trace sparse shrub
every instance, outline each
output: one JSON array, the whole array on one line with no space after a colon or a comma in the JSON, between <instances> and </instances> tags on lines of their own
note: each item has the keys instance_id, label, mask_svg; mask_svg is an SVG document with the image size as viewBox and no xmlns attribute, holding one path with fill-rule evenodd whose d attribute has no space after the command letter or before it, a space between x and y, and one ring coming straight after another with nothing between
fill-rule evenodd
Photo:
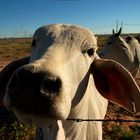
<instances>
[{"instance_id":1,"label":"sparse shrub","mask_svg":"<svg viewBox=\"0 0 140 140\"><path fill-rule=\"evenodd\" d=\"M3 125L0 129L0 140L21 140L22 137L22 140L28 140L33 140L34 136L34 132L35 130L33 126L26 125L22 125L17 121L15 121L15 122L11 124L7 124ZM30 136L27 138L29 139L26 139L26 138L28 134L29 136L29 132L32 131L32 133L30 133Z\"/></svg>"},{"instance_id":2,"label":"sparse shrub","mask_svg":"<svg viewBox=\"0 0 140 140\"><path fill-rule=\"evenodd\" d=\"M126 130L122 128L120 127L122 126L116 126L112 127L112 132L111 130L112 135L112 139L116 138L114 139L116 140L136 140L136 132L131 132Z\"/></svg>"}]
</instances>

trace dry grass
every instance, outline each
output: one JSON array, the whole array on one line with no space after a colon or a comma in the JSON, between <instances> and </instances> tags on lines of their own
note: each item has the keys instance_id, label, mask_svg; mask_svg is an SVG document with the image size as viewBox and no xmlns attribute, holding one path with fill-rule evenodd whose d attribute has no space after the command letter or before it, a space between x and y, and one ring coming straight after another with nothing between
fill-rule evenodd
<instances>
[{"instance_id":1,"label":"dry grass","mask_svg":"<svg viewBox=\"0 0 140 140\"><path fill-rule=\"evenodd\" d=\"M3 60L11 58L9 59L17 59L26 55L29 55L31 48L31 44L32 38L20 38L16 39L12 38L10 39L1 39L0 42L0 59L4 59Z\"/></svg>"},{"instance_id":2,"label":"dry grass","mask_svg":"<svg viewBox=\"0 0 140 140\"><path fill-rule=\"evenodd\" d=\"M30 55L31 50L31 46L32 38L12 38L8 39L9 38L5 39L0 39L0 69L2 69L4 65L12 61L20 58L26 56Z\"/></svg>"},{"instance_id":3,"label":"dry grass","mask_svg":"<svg viewBox=\"0 0 140 140\"><path fill-rule=\"evenodd\" d=\"M20 38L16 39L12 38L13 39L0 39L0 69L1 69L9 62L22 57L30 55L31 48L31 44L32 38ZM104 129L103 135L104 133L103 138L105 140L113 140L111 139L118 140L139 140L140 138L140 124L136 123L104 123L103 126L103 131ZM35 129L35 127L31 126L24 126L20 124L16 121L9 126L8 128L6 124L2 125L0 125L0 140L32 140L34 139ZM133 115L129 113L117 105L110 103L109 106L107 114L113 119L117 119L115 118L122 119L139 119L140 117L140 115ZM107 37L108 36L98 36L98 45L100 48L103 44Z\"/></svg>"}]
</instances>

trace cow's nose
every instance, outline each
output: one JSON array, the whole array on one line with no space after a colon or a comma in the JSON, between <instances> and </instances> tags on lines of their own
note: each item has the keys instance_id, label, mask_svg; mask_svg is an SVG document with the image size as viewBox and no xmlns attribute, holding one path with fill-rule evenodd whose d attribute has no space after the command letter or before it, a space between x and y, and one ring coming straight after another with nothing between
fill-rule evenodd
<instances>
[{"instance_id":1,"label":"cow's nose","mask_svg":"<svg viewBox=\"0 0 140 140\"><path fill-rule=\"evenodd\" d=\"M61 89L62 83L60 78L55 76L45 76L42 82L41 88L40 89L42 96L48 97L51 96L49 97L57 96L59 93Z\"/></svg>"},{"instance_id":2,"label":"cow's nose","mask_svg":"<svg viewBox=\"0 0 140 140\"><path fill-rule=\"evenodd\" d=\"M35 74L33 69L35 68L32 66L26 66L28 67L23 67L17 70L14 74L9 83L8 87L8 91L10 98L14 101L15 101L22 98L29 98L33 95L32 93L36 94L39 90L39 87L42 80L43 75L44 75L43 73L39 73ZM30 91L30 95L29 93Z\"/></svg>"},{"instance_id":3,"label":"cow's nose","mask_svg":"<svg viewBox=\"0 0 140 140\"><path fill-rule=\"evenodd\" d=\"M35 70L33 66L26 66L16 71L11 80L8 87L9 91L9 95L13 102L25 102L22 104L30 104L35 100L41 99L44 98L52 99L58 95L61 89L62 85L61 79L53 74L50 74L50 72L38 70Z\"/></svg>"}]
</instances>

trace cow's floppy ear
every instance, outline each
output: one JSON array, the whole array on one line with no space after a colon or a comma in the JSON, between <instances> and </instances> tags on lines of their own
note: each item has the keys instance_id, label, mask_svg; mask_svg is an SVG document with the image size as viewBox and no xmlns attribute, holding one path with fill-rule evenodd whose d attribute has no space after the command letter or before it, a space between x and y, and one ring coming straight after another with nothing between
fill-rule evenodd
<instances>
[{"instance_id":1,"label":"cow's floppy ear","mask_svg":"<svg viewBox=\"0 0 140 140\"><path fill-rule=\"evenodd\" d=\"M15 70L21 66L29 63L29 58L31 57L26 57L21 59L20 59L12 62L7 65L0 73L0 104L2 104L4 95L5 93L6 88L7 84L10 79L12 75L15 71Z\"/></svg>"},{"instance_id":2,"label":"cow's floppy ear","mask_svg":"<svg viewBox=\"0 0 140 140\"><path fill-rule=\"evenodd\" d=\"M126 109L131 112L139 112L140 110L140 90L136 83L134 79L131 75L129 71L120 64L112 60L102 59L98 59L94 61L91 66L91 71L93 75L96 87L101 94L102 96L111 101L117 103L121 105Z\"/></svg>"}]
</instances>

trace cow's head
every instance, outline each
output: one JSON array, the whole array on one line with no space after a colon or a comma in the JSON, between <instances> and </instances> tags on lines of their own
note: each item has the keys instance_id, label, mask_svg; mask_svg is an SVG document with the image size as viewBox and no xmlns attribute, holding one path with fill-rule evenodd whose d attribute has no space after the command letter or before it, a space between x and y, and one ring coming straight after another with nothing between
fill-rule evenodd
<instances>
[{"instance_id":1,"label":"cow's head","mask_svg":"<svg viewBox=\"0 0 140 140\"><path fill-rule=\"evenodd\" d=\"M70 25L55 24L41 27L35 33L33 37L32 48L32 53L28 64L24 63L26 64L16 69L9 82L6 90L6 94L4 100L6 107L12 110L22 122L30 123L32 122L36 124L42 126L56 120L66 120L72 108L78 104L82 99L87 90L87 86L89 82L89 77L92 75L95 80L95 87L93 83L93 87L98 89L101 94L106 98L119 103L131 111L135 111L135 109L139 111L140 107L139 102L136 100L140 97L138 88L135 84L135 82L132 77L126 69L117 63L113 61L107 60L101 60L96 53L97 45L96 39L93 33L87 29L78 26ZM126 87L128 89L130 93L125 96ZM134 98L129 98L133 96L134 93ZM121 85L125 85L122 88ZM127 87L129 85L130 88ZM131 80L128 82L126 81Z\"/></svg>"},{"instance_id":2,"label":"cow's head","mask_svg":"<svg viewBox=\"0 0 140 140\"><path fill-rule=\"evenodd\" d=\"M128 43L128 39L125 39L120 36L121 32L121 27L119 31L120 32L115 33L113 29L113 33L112 35L108 37L103 46L99 51L99 56L102 58L107 59L111 59L116 61L120 63L121 64L131 72L135 71L135 68L136 70L138 64L137 63L135 59L135 49L132 49L135 47L133 47Z\"/></svg>"}]
</instances>

